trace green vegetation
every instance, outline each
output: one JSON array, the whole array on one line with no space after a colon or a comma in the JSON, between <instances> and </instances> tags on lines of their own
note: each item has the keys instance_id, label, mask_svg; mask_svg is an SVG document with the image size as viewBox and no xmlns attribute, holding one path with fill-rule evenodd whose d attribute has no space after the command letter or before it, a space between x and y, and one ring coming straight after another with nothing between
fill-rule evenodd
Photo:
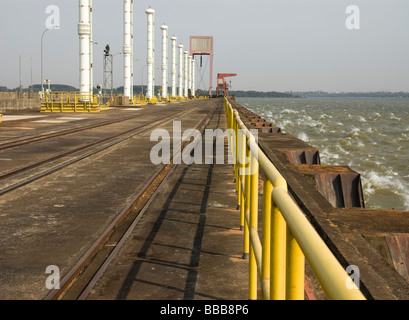
<instances>
[{"instance_id":1,"label":"green vegetation","mask_svg":"<svg viewBox=\"0 0 409 320\"><path fill-rule=\"evenodd\" d=\"M268 92L252 91L229 91L229 95L233 95L237 97L256 97L277 98L291 98L300 97L297 95L295 95L287 93L272 91Z\"/></svg>"},{"instance_id":2,"label":"green vegetation","mask_svg":"<svg viewBox=\"0 0 409 320\"><path fill-rule=\"evenodd\" d=\"M373 92L326 92L322 91L300 92L295 92L291 91L288 93L295 95L303 97L343 97L348 98L346 97L355 98L409 98L409 92L389 92L385 91Z\"/></svg>"},{"instance_id":3,"label":"green vegetation","mask_svg":"<svg viewBox=\"0 0 409 320\"><path fill-rule=\"evenodd\" d=\"M409 98L409 92L389 92L385 91L375 92L332 92L316 91L302 92L294 91L282 92L272 91L266 92L251 90L247 91L239 90L230 90L229 94L233 96L240 97L277 98L281 98L322 97L369 98ZM78 91L78 88L69 85L61 84L51 84L51 91ZM6 86L0 86L0 92L14 92L19 91L19 88L8 89ZM134 85L134 94L140 94L142 90L142 85ZM114 94L119 94L123 93L123 86L112 89ZM37 92L41 91L41 85L35 83L32 90L33 92ZM208 95L208 91L199 89L197 91L199 95ZM157 85L155 88L155 93L158 93L161 86ZM23 88L23 91L31 91L29 87L27 88ZM143 87L143 92L146 93L146 84ZM215 95L217 91L213 90L211 94ZM167 92L171 92L171 88L169 87ZM95 87L94 91L96 94L97 90ZM45 84L43 88L48 88Z\"/></svg>"}]
</instances>

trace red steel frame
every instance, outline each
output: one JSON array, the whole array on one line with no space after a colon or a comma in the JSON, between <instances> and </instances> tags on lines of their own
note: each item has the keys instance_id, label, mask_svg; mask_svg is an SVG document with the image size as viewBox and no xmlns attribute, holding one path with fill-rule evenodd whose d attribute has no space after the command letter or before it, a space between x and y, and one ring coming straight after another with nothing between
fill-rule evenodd
<instances>
[{"instance_id":1,"label":"red steel frame","mask_svg":"<svg viewBox=\"0 0 409 320\"><path fill-rule=\"evenodd\" d=\"M210 57L210 66L209 85L209 96L213 95L212 94L212 88L213 68L213 36L190 36L190 54L192 58L196 55L209 55ZM211 39L211 50L192 50L192 40L195 39Z\"/></svg>"}]
</instances>

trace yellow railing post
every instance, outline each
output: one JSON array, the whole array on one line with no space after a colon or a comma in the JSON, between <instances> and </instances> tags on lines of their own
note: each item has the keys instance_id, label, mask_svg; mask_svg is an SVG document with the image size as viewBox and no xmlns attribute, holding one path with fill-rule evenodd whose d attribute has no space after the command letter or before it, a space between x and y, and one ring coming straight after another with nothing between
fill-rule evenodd
<instances>
[{"instance_id":1,"label":"yellow railing post","mask_svg":"<svg viewBox=\"0 0 409 320\"><path fill-rule=\"evenodd\" d=\"M266 291L269 293L270 283L270 259L271 225L271 195L273 188L271 183L264 173L263 180L263 195L262 234L262 269L261 280L264 285L267 289ZM263 294L262 299L266 300L270 298L270 296L264 296Z\"/></svg>"},{"instance_id":2,"label":"yellow railing post","mask_svg":"<svg viewBox=\"0 0 409 320\"><path fill-rule=\"evenodd\" d=\"M286 281L286 300L304 300L304 285L305 263L305 259L303 254L296 240L293 236L289 229L287 228L287 248Z\"/></svg>"},{"instance_id":3,"label":"yellow railing post","mask_svg":"<svg viewBox=\"0 0 409 320\"><path fill-rule=\"evenodd\" d=\"M233 161L236 175L235 176L236 180L237 198L237 208L240 209L241 196L242 190L241 186L239 162L238 161L239 148L238 135L238 124L234 116L233 114L234 124L234 133L235 137L234 142L235 143L234 150L231 151L234 155Z\"/></svg>"},{"instance_id":4,"label":"yellow railing post","mask_svg":"<svg viewBox=\"0 0 409 320\"><path fill-rule=\"evenodd\" d=\"M259 167L258 162L256 156L250 155L251 158L250 163L250 170L249 174L250 180L250 215L249 228L257 232L258 224L258 179ZM257 299L257 265L254 246L252 241L250 241L249 274L249 299L253 300Z\"/></svg>"},{"instance_id":5,"label":"yellow railing post","mask_svg":"<svg viewBox=\"0 0 409 320\"><path fill-rule=\"evenodd\" d=\"M249 255L249 241L250 243L249 234L249 225L245 216L250 214L250 201L251 197L250 186L250 178L251 178L248 172L250 169L250 160L247 167L247 168L244 169L245 189L244 202L244 226L243 243L244 241L243 248L243 257L244 259L248 259ZM250 151L248 148L246 143L245 150L247 158L248 160L249 158Z\"/></svg>"},{"instance_id":6,"label":"yellow railing post","mask_svg":"<svg viewBox=\"0 0 409 320\"><path fill-rule=\"evenodd\" d=\"M242 130L238 130L238 138L237 142L238 148L238 156L237 160L239 164L239 168L238 173L241 191L240 214L240 229L244 231L245 217L245 212L246 206L245 208L246 177L245 170L246 162L245 164L246 148L246 136Z\"/></svg>"},{"instance_id":7,"label":"yellow railing post","mask_svg":"<svg viewBox=\"0 0 409 320\"><path fill-rule=\"evenodd\" d=\"M274 203L272 201L271 210L271 243L270 247L271 251L270 272L270 300L285 300L285 284L286 278L285 274L286 262L286 223L280 212Z\"/></svg>"}]
</instances>

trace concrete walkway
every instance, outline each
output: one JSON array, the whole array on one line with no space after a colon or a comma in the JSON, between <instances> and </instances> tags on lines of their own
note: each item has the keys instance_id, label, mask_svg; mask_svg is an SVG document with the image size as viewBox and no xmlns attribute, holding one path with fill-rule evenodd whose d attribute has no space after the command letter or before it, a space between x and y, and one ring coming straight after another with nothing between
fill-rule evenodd
<instances>
[{"instance_id":1,"label":"concrete walkway","mask_svg":"<svg viewBox=\"0 0 409 320\"><path fill-rule=\"evenodd\" d=\"M190 165L180 164L174 171L137 225L119 255L109 266L104 275L91 292L87 299L167 300L236 299L247 299L247 278L248 262L242 259L242 233L239 229L239 212L236 208L237 204L234 181L233 168L231 164L194 164ZM224 110L219 100L219 107L206 128L226 128Z\"/></svg>"}]
</instances>

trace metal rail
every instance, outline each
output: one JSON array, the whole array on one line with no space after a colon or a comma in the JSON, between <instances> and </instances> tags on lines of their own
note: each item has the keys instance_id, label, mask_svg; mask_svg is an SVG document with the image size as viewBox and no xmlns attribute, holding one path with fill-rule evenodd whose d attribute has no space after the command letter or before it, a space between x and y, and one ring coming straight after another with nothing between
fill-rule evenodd
<instances>
[{"instance_id":1,"label":"metal rail","mask_svg":"<svg viewBox=\"0 0 409 320\"><path fill-rule=\"evenodd\" d=\"M85 299L94 285L102 275L107 266L116 255L153 198L156 194L159 188L170 174L175 166L175 164L171 163L161 167L150 179L141 190L102 234L83 257L79 261L65 276L62 280L60 289L51 290L45 298L46 300L77 299L81 300ZM200 122L195 128L202 131L207 124L210 118L217 111L215 106ZM185 141L180 147L181 151L190 141Z\"/></svg>"},{"instance_id":2,"label":"metal rail","mask_svg":"<svg viewBox=\"0 0 409 320\"><path fill-rule=\"evenodd\" d=\"M0 144L0 150L16 147L27 144L32 143L39 141L73 133L77 133L81 131L92 129L99 127L108 125L137 118L140 118L140 114L134 116L122 117L118 119L109 120L107 121L103 121L99 123L82 126L78 128L69 129L57 131L42 133L44 134L37 134L33 136L19 138ZM156 111L148 114L154 114L159 113L162 111Z\"/></svg>"},{"instance_id":3,"label":"metal rail","mask_svg":"<svg viewBox=\"0 0 409 320\"><path fill-rule=\"evenodd\" d=\"M133 137L153 128L159 125L171 121L168 119L178 114L187 114L197 109L196 107L189 110L183 110L179 112L159 118L159 119L152 123L141 125L131 129L97 141L88 144L50 157L46 159L28 165L5 173L0 175L0 180L13 177L56 160L81 152L101 144L106 143L114 139L119 138L119 139L75 158L45 171L35 175L18 183L5 188L5 189L0 190L0 196L6 193L46 176L70 165L86 158ZM121 137L125 135L128 136Z\"/></svg>"},{"instance_id":4,"label":"metal rail","mask_svg":"<svg viewBox=\"0 0 409 320\"><path fill-rule=\"evenodd\" d=\"M243 257L249 257L249 299L257 299L257 283L259 278L261 285L261 293L262 299L281 300L304 300L305 257L328 298L336 300L365 300L364 296L355 284L289 194L287 188L287 182L256 143L255 138L241 120L239 114L225 97L225 110L227 118L228 126L232 133L231 139L237 192L241 218L241 225L244 229L243 252ZM258 227L258 198L259 172L260 168L263 173L262 212L262 239L260 239Z\"/></svg>"}]
</instances>

